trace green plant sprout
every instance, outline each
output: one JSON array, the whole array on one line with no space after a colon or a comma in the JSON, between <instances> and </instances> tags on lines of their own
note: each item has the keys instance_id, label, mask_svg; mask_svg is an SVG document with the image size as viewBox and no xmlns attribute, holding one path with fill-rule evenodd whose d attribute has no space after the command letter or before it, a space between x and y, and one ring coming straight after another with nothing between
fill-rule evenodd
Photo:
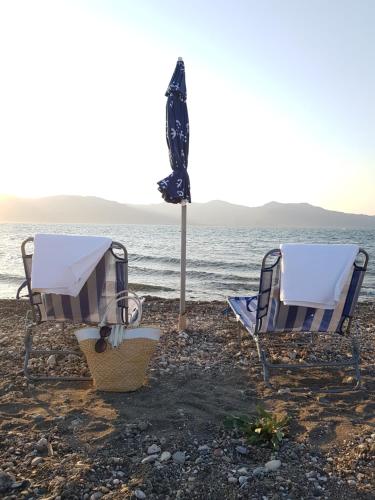
<instances>
[{"instance_id":1,"label":"green plant sprout","mask_svg":"<svg viewBox=\"0 0 375 500\"><path fill-rule=\"evenodd\" d=\"M257 417L240 416L234 416L226 417L224 424L226 428L233 429L237 429L245 435L247 443L253 445L264 445L271 444L274 449L277 449L280 445L285 435L286 429L290 420L289 416L279 417L267 411L262 407L258 405L256 407L258 415Z\"/></svg>"}]
</instances>

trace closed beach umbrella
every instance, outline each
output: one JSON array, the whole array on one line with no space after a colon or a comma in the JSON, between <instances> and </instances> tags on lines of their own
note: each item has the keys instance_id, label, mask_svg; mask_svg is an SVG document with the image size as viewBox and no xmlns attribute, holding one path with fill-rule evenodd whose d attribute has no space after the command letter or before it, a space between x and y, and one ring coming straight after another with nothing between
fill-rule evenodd
<instances>
[{"instance_id":1,"label":"closed beach umbrella","mask_svg":"<svg viewBox=\"0 0 375 500\"><path fill-rule=\"evenodd\" d=\"M179 58L174 72L166 93L167 100L166 111L166 135L170 161L172 172L169 176L158 182L159 190L162 194L163 199L168 203L181 204L181 268L180 301L179 330L185 329L186 325L185 291L186 285L186 213L187 203L191 203L189 176L187 170L188 162L189 140L189 124L186 97L185 67L182 58Z\"/></svg>"}]
</instances>

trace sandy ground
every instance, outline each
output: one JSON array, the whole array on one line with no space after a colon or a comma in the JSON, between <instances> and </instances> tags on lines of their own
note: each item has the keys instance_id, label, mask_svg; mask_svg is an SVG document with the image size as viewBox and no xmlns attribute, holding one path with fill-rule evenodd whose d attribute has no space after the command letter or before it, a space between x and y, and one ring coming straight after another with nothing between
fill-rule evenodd
<instances>
[{"instance_id":1,"label":"sandy ground","mask_svg":"<svg viewBox=\"0 0 375 500\"><path fill-rule=\"evenodd\" d=\"M178 302L149 297L145 307L145 323L159 324L164 335L152 360L146 386L133 393L105 393L96 391L90 382L68 383L42 382L27 384L22 374L23 328L27 303L7 300L0 302L0 497L8 499L119 499L136 498L159 499L303 499L317 498L375 499L375 303L360 304L359 312L362 347L363 386L360 391L331 394L311 392L312 387L341 383L351 385L351 373L325 373L317 371L303 378L303 372L286 374L276 378L276 390L267 389L263 383L254 343L244 334L240 344L237 325L232 317L226 320L222 313L226 304L219 302L189 302L190 325L187 333L177 334ZM274 413L290 415L289 433L279 450L247 444L240 433L226 430L223 425L225 417L231 415L255 415L257 403ZM310 360L320 353L335 359L338 355L338 342L322 337L312 350L303 347L301 352L284 343L279 358ZM57 357L57 367L49 367L46 358L31 363L35 372L81 374L88 373L83 357L72 355L67 360ZM55 326L43 325L34 342L39 346L76 347L71 327L63 334ZM266 473L262 467L271 459L281 460L280 468ZM307 388L298 392L289 390Z\"/></svg>"}]
</instances>

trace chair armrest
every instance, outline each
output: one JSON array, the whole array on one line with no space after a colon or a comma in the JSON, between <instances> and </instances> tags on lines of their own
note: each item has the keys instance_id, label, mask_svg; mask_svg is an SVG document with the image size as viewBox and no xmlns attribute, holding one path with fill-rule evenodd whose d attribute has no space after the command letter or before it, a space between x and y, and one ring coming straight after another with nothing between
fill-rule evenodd
<instances>
[{"instance_id":1,"label":"chair armrest","mask_svg":"<svg viewBox=\"0 0 375 500\"><path fill-rule=\"evenodd\" d=\"M246 307L249 312L256 312L257 308L257 306L256 305L255 309L250 309L251 302L256 299L258 299L259 295L258 295L250 297L246 301Z\"/></svg>"}]
</instances>

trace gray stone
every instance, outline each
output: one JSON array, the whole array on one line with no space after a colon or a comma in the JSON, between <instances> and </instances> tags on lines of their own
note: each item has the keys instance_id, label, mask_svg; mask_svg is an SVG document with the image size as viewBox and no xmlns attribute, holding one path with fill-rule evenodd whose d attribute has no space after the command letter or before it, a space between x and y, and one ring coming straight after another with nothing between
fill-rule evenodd
<instances>
[{"instance_id":1,"label":"gray stone","mask_svg":"<svg viewBox=\"0 0 375 500\"><path fill-rule=\"evenodd\" d=\"M151 463L155 461L158 457L159 456L155 454L147 456L143 459L142 459L141 463L144 464Z\"/></svg>"},{"instance_id":2,"label":"gray stone","mask_svg":"<svg viewBox=\"0 0 375 500\"><path fill-rule=\"evenodd\" d=\"M281 461L279 460L271 460L265 464L265 469L270 472L271 471L275 471L279 469L281 465Z\"/></svg>"},{"instance_id":3,"label":"gray stone","mask_svg":"<svg viewBox=\"0 0 375 500\"><path fill-rule=\"evenodd\" d=\"M281 388L276 392L281 395L285 394L289 394L291 392L290 388Z\"/></svg>"},{"instance_id":4,"label":"gray stone","mask_svg":"<svg viewBox=\"0 0 375 500\"><path fill-rule=\"evenodd\" d=\"M31 462L31 466L33 466L33 467L38 465L43 462L43 458L41 457L35 457Z\"/></svg>"},{"instance_id":5,"label":"gray stone","mask_svg":"<svg viewBox=\"0 0 375 500\"><path fill-rule=\"evenodd\" d=\"M267 472L267 470L263 467L259 466L261 467L255 467L257 468L253 469L252 473L254 476L258 476Z\"/></svg>"},{"instance_id":6,"label":"gray stone","mask_svg":"<svg viewBox=\"0 0 375 500\"><path fill-rule=\"evenodd\" d=\"M96 492L94 493L90 496L90 500L99 500L103 495L104 494L100 492Z\"/></svg>"},{"instance_id":7,"label":"gray stone","mask_svg":"<svg viewBox=\"0 0 375 500\"><path fill-rule=\"evenodd\" d=\"M239 469L238 470L237 472L242 475L246 475L248 473L248 469L245 467L243 467Z\"/></svg>"},{"instance_id":8,"label":"gray stone","mask_svg":"<svg viewBox=\"0 0 375 500\"><path fill-rule=\"evenodd\" d=\"M48 442L46 438L41 438L36 444L36 449L39 451L43 451L47 449Z\"/></svg>"},{"instance_id":9,"label":"gray stone","mask_svg":"<svg viewBox=\"0 0 375 500\"><path fill-rule=\"evenodd\" d=\"M152 454L156 454L160 453L161 449L158 445L154 444L152 444L152 445L148 447L147 453L150 455Z\"/></svg>"},{"instance_id":10,"label":"gray stone","mask_svg":"<svg viewBox=\"0 0 375 500\"><path fill-rule=\"evenodd\" d=\"M136 489L134 493L136 497L136 498L141 500L146 498L146 494L141 490L140 489Z\"/></svg>"},{"instance_id":11,"label":"gray stone","mask_svg":"<svg viewBox=\"0 0 375 500\"><path fill-rule=\"evenodd\" d=\"M242 455L247 455L249 452L248 448L243 446L237 446L236 449L237 452Z\"/></svg>"},{"instance_id":12,"label":"gray stone","mask_svg":"<svg viewBox=\"0 0 375 500\"><path fill-rule=\"evenodd\" d=\"M186 459L185 452L179 451L178 451L174 453L172 458L175 463L182 465L185 463Z\"/></svg>"},{"instance_id":13,"label":"gray stone","mask_svg":"<svg viewBox=\"0 0 375 500\"><path fill-rule=\"evenodd\" d=\"M143 431L147 429L149 427L149 423L147 422L142 421L137 424L139 430Z\"/></svg>"},{"instance_id":14,"label":"gray stone","mask_svg":"<svg viewBox=\"0 0 375 500\"><path fill-rule=\"evenodd\" d=\"M0 493L5 493L11 486L13 482L13 481L12 477L8 474L4 472L0 471Z\"/></svg>"},{"instance_id":15,"label":"gray stone","mask_svg":"<svg viewBox=\"0 0 375 500\"><path fill-rule=\"evenodd\" d=\"M247 476L240 476L238 479L239 484L242 485L248 481L249 477Z\"/></svg>"},{"instance_id":16,"label":"gray stone","mask_svg":"<svg viewBox=\"0 0 375 500\"><path fill-rule=\"evenodd\" d=\"M47 360L47 364L50 368L54 368L57 364L56 357L55 355L50 355Z\"/></svg>"},{"instance_id":17,"label":"gray stone","mask_svg":"<svg viewBox=\"0 0 375 500\"><path fill-rule=\"evenodd\" d=\"M161 454L160 459L160 461L163 462L168 461L171 457L171 453L167 451L165 451Z\"/></svg>"}]
</instances>

